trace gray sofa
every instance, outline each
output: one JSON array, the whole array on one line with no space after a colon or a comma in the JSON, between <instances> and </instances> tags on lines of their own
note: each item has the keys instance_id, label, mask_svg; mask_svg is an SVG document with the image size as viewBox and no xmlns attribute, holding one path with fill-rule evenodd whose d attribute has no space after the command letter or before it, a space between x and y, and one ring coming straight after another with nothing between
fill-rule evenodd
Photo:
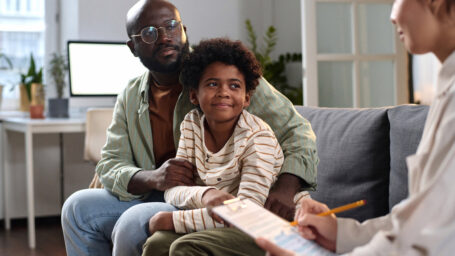
<instances>
[{"instance_id":1,"label":"gray sofa","mask_svg":"<svg viewBox=\"0 0 455 256\"><path fill-rule=\"evenodd\" d=\"M338 216L355 218L360 221L387 214L393 206L406 197L408 192L407 179L406 157L415 153L422 134L425 120L428 110L428 106L403 105L389 108L352 109L316 108L296 106L297 111L310 122L317 137L318 154L320 159L317 179L318 185L316 191L311 192L312 198L325 203L331 208L363 199L368 202L365 206L339 214Z\"/></svg>"}]
</instances>

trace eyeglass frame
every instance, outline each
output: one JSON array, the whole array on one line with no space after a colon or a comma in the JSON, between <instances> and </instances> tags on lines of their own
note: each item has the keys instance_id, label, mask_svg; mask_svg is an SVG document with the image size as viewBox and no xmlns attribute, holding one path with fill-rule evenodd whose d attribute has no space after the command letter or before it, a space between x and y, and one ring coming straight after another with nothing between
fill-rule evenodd
<instances>
[{"instance_id":1,"label":"eyeglass frame","mask_svg":"<svg viewBox=\"0 0 455 256\"><path fill-rule=\"evenodd\" d=\"M154 44L158 39L160 35L159 33L160 30L164 30L166 37L171 38L175 37L176 35L177 34L171 35L173 34L168 34L168 32L166 28L166 26L154 27L156 26L146 26L140 30L139 34L133 35L131 35L131 39L132 38L140 37L142 42L146 43L147 44ZM152 42L147 42L143 39L142 34L145 29L148 29L152 27L155 28L158 32L157 38ZM165 23L169 22L176 21L177 25L176 28L179 28L181 33L182 25L182 21L172 19L165 22Z\"/></svg>"}]
</instances>

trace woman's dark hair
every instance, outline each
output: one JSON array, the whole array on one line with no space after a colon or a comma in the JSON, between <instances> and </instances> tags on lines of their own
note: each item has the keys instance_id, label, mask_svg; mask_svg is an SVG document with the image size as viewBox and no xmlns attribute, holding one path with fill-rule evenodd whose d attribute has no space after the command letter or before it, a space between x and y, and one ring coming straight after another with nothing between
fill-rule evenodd
<instances>
[{"instance_id":1,"label":"woman's dark hair","mask_svg":"<svg viewBox=\"0 0 455 256\"><path fill-rule=\"evenodd\" d=\"M198 89L199 82L206 67L215 62L221 62L227 65L234 65L243 74L245 79L246 91L248 92L255 89L258 84L258 79L262 74L260 66L253 53L245 47L246 46L239 41L232 41L226 38L214 38L216 39L202 40L193 50L183 64L182 70L180 74L180 81L183 85L194 89Z\"/></svg>"}]
</instances>

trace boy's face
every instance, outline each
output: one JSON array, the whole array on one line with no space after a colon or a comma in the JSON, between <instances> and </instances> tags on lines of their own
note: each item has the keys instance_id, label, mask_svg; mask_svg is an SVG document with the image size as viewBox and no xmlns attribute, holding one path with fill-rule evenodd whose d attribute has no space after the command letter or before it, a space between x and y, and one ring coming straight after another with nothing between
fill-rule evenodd
<instances>
[{"instance_id":1,"label":"boy's face","mask_svg":"<svg viewBox=\"0 0 455 256\"><path fill-rule=\"evenodd\" d=\"M190 97L192 104L199 105L204 114L209 125L214 122L218 124L236 122L243 109L250 105L250 97L249 93L246 93L246 88L244 76L234 65L229 65L219 62L215 62L206 67L200 79L198 89L196 90L191 90Z\"/></svg>"}]
</instances>

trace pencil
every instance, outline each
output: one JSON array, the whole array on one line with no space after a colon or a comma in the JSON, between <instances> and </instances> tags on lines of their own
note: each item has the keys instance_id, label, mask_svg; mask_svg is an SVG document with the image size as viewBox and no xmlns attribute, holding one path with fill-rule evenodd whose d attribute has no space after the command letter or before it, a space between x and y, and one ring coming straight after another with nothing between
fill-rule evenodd
<instances>
[{"instance_id":1,"label":"pencil","mask_svg":"<svg viewBox=\"0 0 455 256\"><path fill-rule=\"evenodd\" d=\"M360 200L353 203L348 204L338 207L334 208L331 210L317 214L319 216L325 216L333 214L342 212L358 207L365 205L366 201L364 200ZM290 222L291 226L295 226L298 224L297 221Z\"/></svg>"}]
</instances>

